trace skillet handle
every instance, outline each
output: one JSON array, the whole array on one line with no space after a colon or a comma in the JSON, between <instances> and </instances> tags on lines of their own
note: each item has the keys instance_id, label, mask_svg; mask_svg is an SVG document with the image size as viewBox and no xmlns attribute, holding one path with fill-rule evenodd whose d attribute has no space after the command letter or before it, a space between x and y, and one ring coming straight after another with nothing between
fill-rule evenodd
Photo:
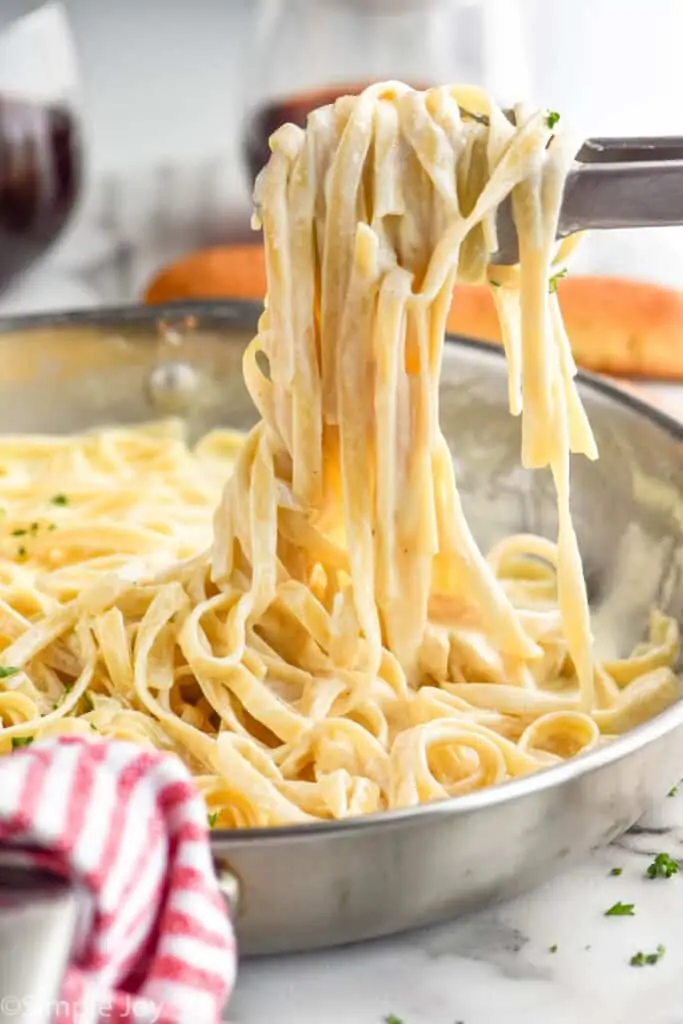
<instances>
[{"instance_id":1,"label":"skillet handle","mask_svg":"<svg viewBox=\"0 0 683 1024\"><path fill-rule=\"evenodd\" d=\"M77 892L68 882L26 866L5 863L0 865L0 1024L53 1024L55 1009L60 1007L62 986L74 944L78 942L84 920L84 905ZM217 857L214 862L220 890L226 901L231 918L235 918L239 897L239 881L223 857Z\"/></svg>"},{"instance_id":2,"label":"skillet handle","mask_svg":"<svg viewBox=\"0 0 683 1024\"><path fill-rule=\"evenodd\" d=\"M50 1024L55 1007L59 1006L60 992L78 925L80 905L76 892L67 882L27 867L0 866L0 1021L16 1024Z\"/></svg>"}]
</instances>

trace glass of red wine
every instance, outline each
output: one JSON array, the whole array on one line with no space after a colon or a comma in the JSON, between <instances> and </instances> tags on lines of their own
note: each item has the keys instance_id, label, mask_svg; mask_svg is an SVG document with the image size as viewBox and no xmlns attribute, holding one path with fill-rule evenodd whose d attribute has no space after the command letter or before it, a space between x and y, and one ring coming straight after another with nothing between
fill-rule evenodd
<instances>
[{"instance_id":1,"label":"glass of red wine","mask_svg":"<svg viewBox=\"0 0 683 1024\"><path fill-rule=\"evenodd\" d=\"M522 23L518 0L260 0L247 83L248 99L243 130L243 157L251 184L269 156L268 136L283 123L290 122L305 126L307 114L314 108L333 101L341 95L357 93L373 81L396 79L419 88L456 81L487 87L501 102L526 98L527 87Z\"/></svg>"},{"instance_id":2,"label":"glass of red wine","mask_svg":"<svg viewBox=\"0 0 683 1024\"><path fill-rule=\"evenodd\" d=\"M65 9L59 2L37 3L24 2L17 16L8 21L3 16L4 0L0 0L0 291L15 276L41 256L62 231L74 207L80 188L82 163L80 123L76 112L78 85L76 60Z\"/></svg>"}]
</instances>

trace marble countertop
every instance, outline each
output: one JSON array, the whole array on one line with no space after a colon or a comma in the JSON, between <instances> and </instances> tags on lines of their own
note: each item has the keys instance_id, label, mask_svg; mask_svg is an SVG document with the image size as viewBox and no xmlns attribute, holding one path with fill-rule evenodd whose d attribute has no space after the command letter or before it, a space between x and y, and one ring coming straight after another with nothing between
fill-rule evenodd
<instances>
[{"instance_id":1,"label":"marble countertop","mask_svg":"<svg viewBox=\"0 0 683 1024\"><path fill-rule=\"evenodd\" d=\"M672 796L627 835L532 894L459 921L385 941L313 954L243 962L227 1019L236 1024L384 1024L588 1024L683 1024L683 875L651 881L645 871L655 855L663 851L683 860L683 786L680 796ZM229 208L222 190L226 180L219 159L191 167L160 167L133 175L105 176L92 188L65 239L41 264L0 297L0 314L115 304L134 300L151 274L160 264L185 250L215 241L216 210ZM683 415L683 388L655 386L650 389L670 411ZM651 953L661 944L667 950L656 965L630 966L630 958L638 952ZM604 917L604 911L618 900L636 905L634 917ZM246 235L246 216L237 209L230 224L233 239ZM618 877L609 874L614 866L623 869Z\"/></svg>"}]
</instances>

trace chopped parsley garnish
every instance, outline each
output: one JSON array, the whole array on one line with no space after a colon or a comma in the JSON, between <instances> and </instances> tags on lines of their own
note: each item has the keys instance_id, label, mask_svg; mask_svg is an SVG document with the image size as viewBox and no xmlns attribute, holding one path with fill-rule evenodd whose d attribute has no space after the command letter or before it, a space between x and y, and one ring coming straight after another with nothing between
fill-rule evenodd
<instances>
[{"instance_id":1,"label":"chopped parsley garnish","mask_svg":"<svg viewBox=\"0 0 683 1024\"><path fill-rule=\"evenodd\" d=\"M51 523L47 526L48 531L53 531L57 529L56 525L57 524Z\"/></svg>"},{"instance_id":2,"label":"chopped parsley garnish","mask_svg":"<svg viewBox=\"0 0 683 1024\"><path fill-rule=\"evenodd\" d=\"M668 878L679 872L679 866L677 861L670 857L667 853L664 852L657 855L647 869L647 876L652 879L659 878Z\"/></svg>"},{"instance_id":3,"label":"chopped parsley garnish","mask_svg":"<svg viewBox=\"0 0 683 1024\"><path fill-rule=\"evenodd\" d=\"M550 278L549 283L549 291L551 294L557 292L558 288L558 284L559 280L567 276L567 268L563 268Z\"/></svg>"},{"instance_id":4,"label":"chopped parsley garnish","mask_svg":"<svg viewBox=\"0 0 683 1024\"><path fill-rule=\"evenodd\" d=\"M631 966L637 966L654 965L662 958L665 953L665 947L661 944L659 944L655 952L646 954L642 952L639 952L633 955L629 961Z\"/></svg>"},{"instance_id":5,"label":"chopped parsley garnish","mask_svg":"<svg viewBox=\"0 0 683 1024\"><path fill-rule=\"evenodd\" d=\"M606 909L604 916L634 916L634 904L629 904L619 901L607 910Z\"/></svg>"},{"instance_id":6,"label":"chopped parsley garnish","mask_svg":"<svg viewBox=\"0 0 683 1024\"><path fill-rule=\"evenodd\" d=\"M17 550L17 555L21 558L26 557L27 553L27 549L23 546L20 546Z\"/></svg>"},{"instance_id":7,"label":"chopped parsley garnish","mask_svg":"<svg viewBox=\"0 0 683 1024\"><path fill-rule=\"evenodd\" d=\"M677 795L678 793L678 786L674 786L669 792L667 795L669 796L667 797L673 797Z\"/></svg>"},{"instance_id":8,"label":"chopped parsley garnish","mask_svg":"<svg viewBox=\"0 0 683 1024\"><path fill-rule=\"evenodd\" d=\"M501 286L501 284L498 280L489 279L488 283L492 286L497 288Z\"/></svg>"},{"instance_id":9,"label":"chopped parsley garnish","mask_svg":"<svg viewBox=\"0 0 683 1024\"><path fill-rule=\"evenodd\" d=\"M50 498L50 502L55 505L60 506L64 506L68 505L68 499L65 494L59 493Z\"/></svg>"},{"instance_id":10,"label":"chopped parsley garnish","mask_svg":"<svg viewBox=\"0 0 683 1024\"><path fill-rule=\"evenodd\" d=\"M620 876L623 872L623 868L619 867L614 867L609 871L610 876Z\"/></svg>"},{"instance_id":11,"label":"chopped parsley garnish","mask_svg":"<svg viewBox=\"0 0 683 1024\"><path fill-rule=\"evenodd\" d=\"M29 746L33 741L33 737L12 737L12 749L15 749Z\"/></svg>"},{"instance_id":12,"label":"chopped parsley garnish","mask_svg":"<svg viewBox=\"0 0 683 1024\"><path fill-rule=\"evenodd\" d=\"M88 713L94 710L94 705L89 693L85 690L81 698L85 712L83 713Z\"/></svg>"},{"instance_id":13,"label":"chopped parsley garnish","mask_svg":"<svg viewBox=\"0 0 683 1024\"><path fill-rule=\"evenodd\" d=\"M0 679L8 678L14 675L20 671L20 669L16 667L9 666L7 667L0 667Z\"/></svg>"},{"instance_id":14,"label":"chopped parsley garnish","mask_svg":"<svg viewBox=\"0 0 683 1024\"><path fill-rule=\"evenodd\" d=\"M26 536L28 532L25 528L18 528L11 531L11 536L15 537Z\"/></svg>"},{"instance_id":15,"label":"chopped parsley garnish","mask_svg":"<svg viewBox=\"0 0 683 1024\"><path fill-rule=\"evenodd\" d=\"M549 952L553 954L557 952L558 946L557 944L554 944L549 947Z\"/></svg>"},{"instance_id":16,"label":"chopped parsley garnish","mask_svg":"<svg viewBox=\"0 0 683 1024\"><path fill-rule=\"evenodd\" d=\"M37 522L32 522L29 527L29 531L31 535L35 535L38 531L39 527L39 523Z\"/></svg>"},{"instance_id":17,"label":"chopped parsley garnish","mask_svg":"<svg viewBox=\"0 0 683 1024\"><path fill-rule=\"evenodd\" d=\"M560 114L555 111L549 111L546 120L547 127L552 130L560 120Z\"/></svg>"},{"instance_id":18,"label":"chopped parsley garnish","mask_svg":"<svg viewBox=\"0 0 683 1024\"><path fill-rule=\"evenodd\" d=\"M207 814L207 819L209 828L214 828L216 824L218 816L218 811L214 811Z\"/></svg>"},{"instance_id":19,"label":"chopped parsley garnish","mask_svg":"<svg viewBox=\"0 0 683 1024\"><path fill-rule=\"evenodd\" d=\"M67 699L73 688L73 684L70 684L64 688L64 692L55 705L55 708L62 706Z\"/></svg>"}]
</instances>

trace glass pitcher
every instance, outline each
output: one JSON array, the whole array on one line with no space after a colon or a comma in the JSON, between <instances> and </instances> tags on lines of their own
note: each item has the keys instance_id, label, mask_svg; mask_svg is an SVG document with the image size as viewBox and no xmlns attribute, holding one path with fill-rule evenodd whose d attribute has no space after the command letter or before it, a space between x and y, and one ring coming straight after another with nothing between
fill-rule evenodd
<instances>
[{"instance_id":1,"label":"glass pitcher","mask_svg":"<svg viewBox=\"0 0 683 1024\"><path fill-rule=\"evenodd\" d=\"M251 182L269 157L268 138L285 121L304 125L309 111L348 93L356 93L373 81L397 79L421 88L455 81L484 86L502 103L526 98L528 91L522 20L517 0L262 0L258 9L257 25L246 84L248 93L242 137L244 162Z\"/></svg>"}]
</instances>

